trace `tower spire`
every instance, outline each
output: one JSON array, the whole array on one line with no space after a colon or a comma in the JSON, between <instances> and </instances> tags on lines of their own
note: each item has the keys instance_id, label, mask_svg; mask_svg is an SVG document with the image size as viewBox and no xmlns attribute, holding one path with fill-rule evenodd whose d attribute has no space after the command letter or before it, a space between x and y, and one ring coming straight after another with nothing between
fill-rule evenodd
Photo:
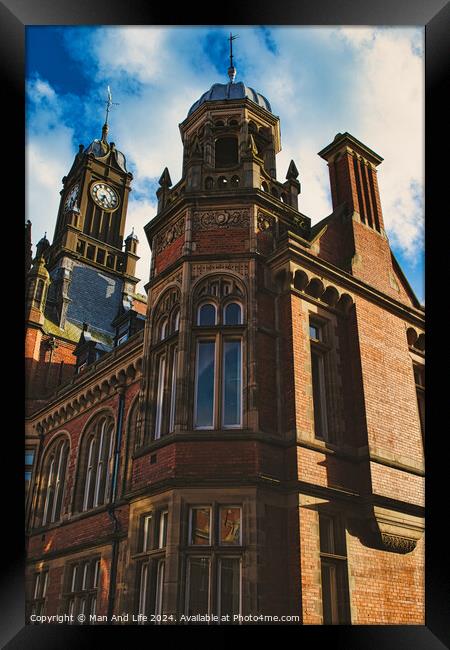
<instances>
[{"instance_id":1,"label":"tower spire","mask_svg":"<svg viewBox=\"0 0 450 650\"><path fill-rule=\"evenodd\" d=\"M230 65L228 69L228 74L230 81L230 83L233 83L236 75L236 69L233 64L233 56L232 43L237 37L238 39L238 35L233 36L231 32L228 41L229 39L230 47Z\"/></svg>"}]
</instances>

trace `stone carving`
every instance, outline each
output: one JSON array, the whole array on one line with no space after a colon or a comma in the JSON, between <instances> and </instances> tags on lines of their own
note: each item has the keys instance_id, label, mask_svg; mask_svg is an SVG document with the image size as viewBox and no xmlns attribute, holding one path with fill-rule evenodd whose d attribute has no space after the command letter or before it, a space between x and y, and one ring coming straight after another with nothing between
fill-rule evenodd
<instances>
[{"instance_id":1,"label":"stone carving","mask_svg":"<svg viewBox=\"0 0 450 650\"><path fill-rule=\"evenodd\" d=\"M244 228L249 226L249 214L247 209L223 209L225 210L195 211L193 214L193 225L196 230L205 230L217 228L230 228L235 227Z\"/></svg>"},{"instance_id":2,"label":"stone carving","mask_svg":"<svg viewBox=\"0 0 450 650\"><path fill-rule=\"evenodd\" d=\"M414 550L416 546L416 540L399 536L386 533L381 533L382 541L384 547L391 551L404 554L408 553Z\"/></svg>"},{"instance_id":3,"label":"stone carving","mask_svg":"<svg viewBox=\"0 0 450 650\"><path fill-rule=\"evenodd\" d=\"M257 218L257 227L258 231L264 231L269 230L274 228L276 221L274 217L266 213L258 211Z\"/></svg>"},{"instance_id":4,"label":"stone carving","mask_svg":"<svg viewBox=\"0 0 450 650\"><path fill-rule=\"evenodd\" d=\"M170 227L157 235L156 234L154 248L156 256L174 241L180 237L184 233L185 227L185 221L183 217Z\"/></svg>"},{"instance_id":5,"label":"stone carving","mask_svg":"<svg viewBox=\"0 0 450 650\"><path fill-rule=\"evenodd\" d=\"M157 298L162 292L170 283L175 282L181 286L182 280L182 270L178 270L169 276L165 278L151 289L151 300L154 305Z\"/></svg>"},{"instance_id":6,"label":"stone carving","mask_svg":"<svg viewBox=\"0 0 450 650\"><path fill-rule=\"evenodd\" d=\"M155 321L163 314L169 313L175 305L180 304L180 289L173 287L167 291L163 297L159 299L157 305L153 309L153 316Z\"/></svg>"},{"instance_id":7,"label":"stone carving","mask_svg":"<svg viewBox=\"0 0 450 650\"><path fill-rule=\"evenodd\" d=\"M230 271L236 273L245 278L248 278L249 272L247 264L243 263L231 263L217 262L219 263L205 264L192 264L192 279L194 280L202 275L207 273L220 271L223 272Z\"/></svg>"}]
</instances>

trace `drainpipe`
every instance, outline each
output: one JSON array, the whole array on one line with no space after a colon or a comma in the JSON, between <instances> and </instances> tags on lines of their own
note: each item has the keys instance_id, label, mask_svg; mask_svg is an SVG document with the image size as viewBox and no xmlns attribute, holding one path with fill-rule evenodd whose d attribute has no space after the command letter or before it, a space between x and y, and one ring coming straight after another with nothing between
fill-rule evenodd
<instances>
[{"instance_id":1,"label":"drainpipe","mask_svg":"<svg viewBox=\"0 0 450 650\"><path fill-rule=\"evenodd\" d=\"M108 601L108 608L107 612L108 620L110 620L114 612L116 582L118 559L118 542L117 534L120 530L120 525L115 513L114 505L117 495L118 476L123 425L123 418L126 388L122 386L118 390L119 395L118 410L118 417L116 433L114 459L111 487L111 496L108 514L114 523L113 533L114 537L112 544L111 567Z\"/></svg>"}]
</instances>

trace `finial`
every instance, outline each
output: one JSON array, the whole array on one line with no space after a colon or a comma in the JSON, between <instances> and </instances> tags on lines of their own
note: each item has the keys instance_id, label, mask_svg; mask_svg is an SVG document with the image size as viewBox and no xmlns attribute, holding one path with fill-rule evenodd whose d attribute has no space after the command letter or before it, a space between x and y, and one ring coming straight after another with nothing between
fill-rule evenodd
<instances>
[{"instance_id":1,"label":"finial","mask_svg":"<svg viewBox=\"0 0 450 650\"><path fill-rule=\"evenodd\" d=\"M230 66L228 69L228 74L230 81L230 83L233 83L236 75L236 69L233 64L233 62L232 41L238 38L238 34L233 36L231 32L230 32L229 40L230 44Z\"/></svg>"},{"instance_id":2,"label":"finial","mask_svg":"<svg viewBox=\"0 0 450 650\"><path fill-rule=\"evenodd\" d=\"M288 180L294 180L298 178L299 174L299 173L295 164L293 160L291 160L287 173L286 178Z\"/></svg>"},{"instance_id":3,"label":"finial","mask_svg":"<svg viewBox=\"0 0 450 650\"><path fill-rule=\"evenodd\" d=\"M167 188L171 187L172 183L169 172L167 167L166 166L159 180L159 184L161 187L165 187Z\"/></svg>"},{"instance_id":4,"label":"finial","mask_svg":"<svg viewBox=\"0 0 450 650\"><path fill-rule=\"evenodd\" d=\"M112 96L111 91L109 86L108 84L107 89L108 97L105 103L106 103L106 111L105 122L102 129L102 141L106 143L106 138L108 131L109 127L108 126L108 119L110 110L112 106L116 106L119 105L119 104L112 101Z\"/></svg>"}]
</instances>

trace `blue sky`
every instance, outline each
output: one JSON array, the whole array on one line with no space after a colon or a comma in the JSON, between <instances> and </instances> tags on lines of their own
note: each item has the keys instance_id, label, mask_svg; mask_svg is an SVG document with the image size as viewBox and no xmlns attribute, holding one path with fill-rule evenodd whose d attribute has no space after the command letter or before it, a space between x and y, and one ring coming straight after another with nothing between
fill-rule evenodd
<instances>
[{"instance_id":1,"label":"blue sky","mask_svg":"<svg viewBox=\"0 0 450 650\"><path fill-rule=\"evenodd\" d=\"M237 78L267 97L281 122L282 150L277 157L277 177L283 181L291 158L295 160L303 187L298 208L316 222L332 212L327 165L316 153L332 141L336 133L348 131L383 157L378 174L384 220L392 249L420 301L424 302L424 72L422 28L319 27L83 27L26 27L27 82L26 163L27 194L26 217L32 221L34 243L46 232L52 239L64 175L68 172L80 142L86 146L101 135L107 86L111 86L114 101L120 104L111 110L109 139L125 154L134 178L128 211L127 232L134 226L140 240L138 274L146 283L149 270L149 251L142 228L155 214L157 181L164 167L168 165L174 184L181 176L182 148L178 127L195 100L215 82L227 82L228 52L227 36L231 30L240 37L233 43Z\"/></svg>"}]
</instances>

